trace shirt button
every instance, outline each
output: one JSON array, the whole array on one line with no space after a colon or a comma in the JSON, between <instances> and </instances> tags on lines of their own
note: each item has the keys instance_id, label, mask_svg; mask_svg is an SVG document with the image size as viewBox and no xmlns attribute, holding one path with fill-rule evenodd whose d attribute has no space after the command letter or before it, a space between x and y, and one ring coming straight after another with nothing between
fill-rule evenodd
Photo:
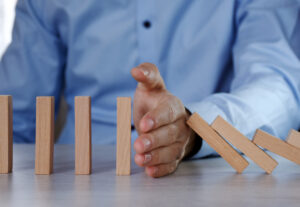
<instances>
[{"instance_id":1,"label":"shirt button","mask_svg":"<svg viewBox=\"0 0 300 207\"><path fill-rule=\"evenodd\" d=\"M145 20L143 23L143 26L148 29L149 28L151 27L151 22L149 20Z\"/></svg>"}]
</instances>

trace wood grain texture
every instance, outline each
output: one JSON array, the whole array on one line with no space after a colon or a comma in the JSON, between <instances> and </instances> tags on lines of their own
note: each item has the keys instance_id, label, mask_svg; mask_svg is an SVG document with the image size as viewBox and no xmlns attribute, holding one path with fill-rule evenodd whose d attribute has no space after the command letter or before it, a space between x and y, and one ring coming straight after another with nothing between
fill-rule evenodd
<instances>
[{"instance_id":1,"label":"wood grain texture","mask_svg":"<svg viewBox=\"0 0 300 207\"><path fill-rule=\"evenodd\" d=\"M91 97L85 96L78 96L76 97L75 98L75 174L91 174L92 168L92 146L91 141L92 143L91 134Z\"/></svg>"},{"instance_id":2,"label":"wood grain texture","mask_svg":"<svg viewBox=\"0 0 300 207\"><path fill-rule=\"evenodd\" d=\"M54 140L54 97L36 97L36 134L35 169L35 174L51 174L53 170L53 162Z\"/></svg>"},{"instance_id":3,"label":"wood grain texture","mask_svg":"<svg viewBox=\"0 0 300 207\"><path fill-rule=\"evenodd\" d=\"M291 130L290 130L289 134L286 140L286 142L298 148L300 148L300 132L297 131L293 129Z\"/></svg>"},{"instance_id":4,"label":"wood grain texture","mask_svg":"<svg viewBox=\"0 0 300 207\"><path fill-rule=\"evenodd\" d=\"M245 136L232 126L232 125L225 121L222 117L218 116L212 124L211 126L214 130L228 141L234 146L242 152L259 166L263 169L269 174L273 171L278 164L273 158L266 153L260 148L252 142Z\"/></svg>"},{"instance_id":5,"label":"wood grain texture","mask_svg":"<svg viewBox=\"0 0 300 207\"><path fill-rule=\"evenodd\" d=\"M220 136L200 117L201 116L196 113L195 113L188 119L187 123L202 139L206 141L208 145L209 145L222 157L239 173L242 173L244 170L249 164L247 160L242 156L232 147Z\"/></svg>"},{"instance_id":6,"label":"wood grain texture","mask_svg":"<svg viewBox=\"0 0 300 207\"><path fill-rule=\"evenodd\" d=\"M13 122L12 101L12 97L10 96L0 96L0 174L4 174L12 172L13 152Z\"/></svg>"},{"instance_id":7,"label":"wood grain texture","mask_svg":"<svg viewBox=\"0 0 300 207\"><path fill-rule=\"evenodd\" d=\"M294 146L289 144L284 141L261 130L257 130L253 138L253 142L258 145L262 147L289 160L298 164L300 164L300 149Z\"/></svg>"},{"instance_id":8,"label":"wood grain texture","mask_svg":"<svg viewBox=\"0 0 300 207\"><path fill-rule=\"evenodd\" d=\"M118 97L117 100L117 142L116 163L116 174L119 175L130 175L131 171L131 98L129 97Z\"/></svg>"}]
</instances>

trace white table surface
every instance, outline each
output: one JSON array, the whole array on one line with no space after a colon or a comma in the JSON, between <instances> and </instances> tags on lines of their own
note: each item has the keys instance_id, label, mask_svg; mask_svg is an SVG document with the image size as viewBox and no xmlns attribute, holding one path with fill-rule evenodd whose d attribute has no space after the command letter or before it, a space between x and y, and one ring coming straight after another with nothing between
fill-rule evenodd
<instances>
[{"instance_id":1,"label":"white table surface","mask_svg":"<svg viewBox=\"0 0 300 207\"><path fill-rule=\"evenodd\" d=\"M0 175L0 206L106 206L138 207L143 206L155 207L162 206L183 206L187 207L194 206L249 206L253 207L260 206L278 206L283 207L300 206L300 166L275 155L271 154L279 163L272 175L268 175L251 161L249 166L242 174L238 174L221 158L215 158L187 161L183 162L174 174L158 179L154 179L146 176L143 169L132 163L132 176L115 176L115 146L93 146L93 171L91 175L74 175L74 145L55 145L54 170L53 175L34 175L34 145L20 145L14 144L14 156L13 173Z\"/></svg>"}]
</instances>

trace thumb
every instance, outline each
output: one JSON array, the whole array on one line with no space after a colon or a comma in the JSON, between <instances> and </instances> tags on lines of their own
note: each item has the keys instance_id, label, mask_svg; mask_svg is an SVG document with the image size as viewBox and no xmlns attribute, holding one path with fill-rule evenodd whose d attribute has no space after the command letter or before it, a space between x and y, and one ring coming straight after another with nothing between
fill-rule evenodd
<instances>
[{"instance_id":1,"label":"thumb","mask_svg":"<svg viewBox=\"0 0 300 207\"><path fill-rule=\"evenodd\" d=\"M157 90L166 89L164 82L157 67L153 64L149 63L143 63L138 66L134 68L131 70L131 74L135 80L139 82L138 87L140 87L147 90Z\"/></svg>"}]
</instances>

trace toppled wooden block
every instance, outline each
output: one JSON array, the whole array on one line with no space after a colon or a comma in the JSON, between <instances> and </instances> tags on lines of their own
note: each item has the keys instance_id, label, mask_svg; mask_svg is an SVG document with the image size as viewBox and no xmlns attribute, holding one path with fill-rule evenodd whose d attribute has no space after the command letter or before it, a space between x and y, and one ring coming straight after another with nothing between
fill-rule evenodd
<instances>
[{"instance_id":1,"label":"toppled wooden block","mask_svg":"<svg viewBox=\"0 0 300 207\"><path fill-rule=\"evenodd\" d=\"M190 116L190 117L187 122L188 125L204 140L222 157L239 173L242 173L245 168L249 165L248 161L242 156L219 135L196 113L195 113Z\"/></svg>"},{"instance_id":2,"label":"toppled wooden block","mask_svg":"<svg viewBox=\"0 0 300 207\"><path fill-rule=\"evenodd\" d=\"M51 174L53 170L53 162L54 140L54 97L37 97L36 102L36 143L35 150L36 148L35 155L35 174Z\"/></svg>"},{"instance_id":3,"label":"toppled wooden block","mask_svg":"<svg viewBox=\"0 0 300 207\"><path fill-rule=\"evenodd\" d=\"M0 96L0 174L4 174L12 172L13 148L13 122L12 101L12 97L10 96Z\"/></svg>"},{"instance_id":4,"label":"toppled wooden block","mask_svg":"<svg viewBox=\"0 0 300 207\"><path fill-rule=\"evenodd\" d=\"M131 171L131 98L129 97L118 97L117 100L117 143L116 164L116 174L119 175L130 175Z\"/></svg>"},{"instance_id":5,"label":"toppled wooden block","mask_svg":"<svg viewBox=\"0 0 300 207\"><path fill-rule=\"evenodd\" d=\"M300 132L297 131L292 129L289 133L288 138L287 136L286 142L296 147L300 148Z\"/></svg>"},{"instance_id":6,"label":"toppled wooden block","mask_svg":"<svg viewBox=\"0 0 300 207\"><path fill-rule=\"evenodd\" d=\"M253 138L253 142L258 145L262 147L289 160L298 164L300 164L300 149L281 140L261 130L257 130Z\"/></svg>"},{"instance_id":7,"label":"toppled wooden block","mask_svg":"<svg viewBox=\"0 0 300 207\"><path fill-rule=\"evenodd\" d=\"M242 134L230 124L223 119L219 115L212 124L211 126L214 130L228 141L234 146L242 152L259 166L263 169L269 174L271 173L278 164L274 159L257 146L246 137Z\"/></svg>"},{"instance_id":8,"label":"toppled wooden block","mask_svg":"<svg viewBox=\"0 0 300 207\"><path fill-rule=\"evenodd\" d=\"M75 98L75 174L91 174L92 166L92 152L91 141L92 143L91 134L91 97L87 96L78 96L76 97Z\"/></svg>"}]
</instances>

